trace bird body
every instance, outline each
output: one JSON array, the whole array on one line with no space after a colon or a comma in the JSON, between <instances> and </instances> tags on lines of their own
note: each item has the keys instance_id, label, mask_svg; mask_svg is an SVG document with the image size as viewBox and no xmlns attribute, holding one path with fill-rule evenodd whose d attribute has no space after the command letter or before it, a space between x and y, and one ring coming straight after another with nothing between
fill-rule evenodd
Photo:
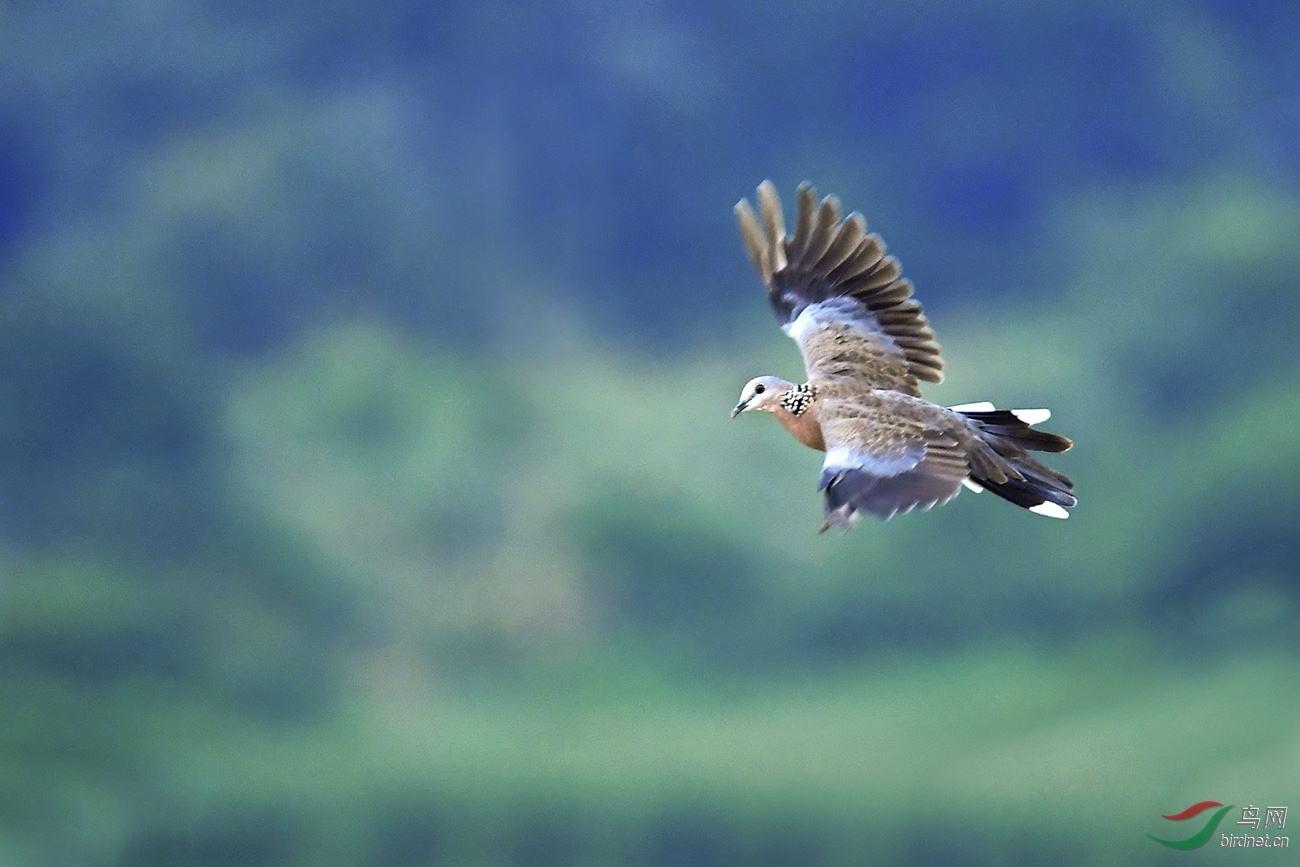
<instances>
[{"instance_id":1,"label":"bird body","mask_svg":"<svg viewBox=\"0 0 1300 867\"><path fill-rule=\"evenodd\" d=\"M746 248L768 290L769 300L785 332L800 346L809 379L800 385L767 375L747 382L732 415L751 410L771 412L800 443L826 453L820 485L825 497L826 524L852 527L862 510L886 520L897 512L929 508L953 498L961 489L986 490L1032 511L1062 519L1076 502L1071 481L1028 455L1028 450L1059 452L1070 448L1070 440L1032 427L1049 417L1045 410L997 410L988 402L946 408L921 397L919 381L941 382L943 363L935 336L897 262L856 212L841 220L838 202L831 196L817 202L815 191L806 183L799 187L799 217L793 236L786 234L779 200L770 181L757 189L761 218L744 199L735 208Z\"/></svg>"}]
</instances>

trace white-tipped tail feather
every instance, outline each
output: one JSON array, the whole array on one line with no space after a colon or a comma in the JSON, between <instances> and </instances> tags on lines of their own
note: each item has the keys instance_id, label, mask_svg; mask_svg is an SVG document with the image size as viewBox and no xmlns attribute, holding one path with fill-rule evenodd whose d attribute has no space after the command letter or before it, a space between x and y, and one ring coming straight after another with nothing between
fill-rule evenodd
<instances>
[{"instance_id":1,"label":"white-tipped tail feather","mask_svg":"<svg viewBox=\"0 0 1300 867\"><path fill-rule=\"evenodd\" d=\"M1040 463L1030 455L1030 451L1062 452L1072 445L1067 438L1033 427L1049 418L1051 413L1045 409L1024 409L1008 410L986 409L987 403L981 402L952 408L967 419L979 445L968 453L968 478L962 482L967 488L988 490L1016 505L1039 514L1058 519L1069 517L1067 510L1076 504L1072 480Z\"/></svg>"},{"instance_id":2,"label":"white-tipped tail feather","mask_svg":"<svg viewBox=\"0 0 1300 867\"><path fill-rule=\"evenodd\" d=\"M962 480L962 485L969 490L975 493L980 493L985 490L982 486L973 481L971 478L967 477Z\"/></svg>"},{"instance_id":3,"label":"white-tipped tail feather","mask_svg":"<svg viewBox=\"0 0 1300 867\"><path fill-rule=\"evenodd\" d=\"M1039 424L1048 420L1051 416L1050 410L1043 408L1038 409L1017 409L1011 410L1012 414L1026 424L1031 425Z\"/></svg>"},{"instance_id":4,"label":"white-tipped tail feather","mask_svg":"<svg viewBox=\"0 0 1300 867\"><path fill-rule=\"evenodd\" d=\"M1023 423L1030 425L1039 424L1048 420L1051 416L1050 410L1043 408L1035 409L1014 409L1009 411ZM995 405L989 401L980 401L964 404L955 405L948 407L951 411L966 413L986 413L995 411Z\"/></svg>"},{"instance_id":5,"label":"white-tipped tail feather","mask_svg":"<svg viewBox=\"0 0 1300 867\"><path fill-rule=\"evenodd\" d=\"M1030 507L1029 511L1038 514L1054 518L1065 519L1070 516L1066 509L1055 503L1049 502L1044 502Z\"/></svg>"}]
</instances>

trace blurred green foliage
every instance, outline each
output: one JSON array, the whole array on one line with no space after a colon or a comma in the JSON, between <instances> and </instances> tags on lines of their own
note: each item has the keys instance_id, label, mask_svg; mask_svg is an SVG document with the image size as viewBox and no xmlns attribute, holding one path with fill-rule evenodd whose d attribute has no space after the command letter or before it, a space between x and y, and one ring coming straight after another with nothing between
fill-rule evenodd
<instances>
[{"instance_id":1,"label":"blurred green foliage","mask_svg":"<svg viewBox=\"0 0 1300 867\"><path fill-rule=\"evenodd\" d=\"M0 863L20 865L857 865L1207 863L1231 852L1168 853L1145 838L1195 800L1295 805L1300 775L1299 363L1292 348L1298 315L1300 8L1287 3L931 3L894 6L475 4L14 5L0 13L0 715ZM799 376L798 352L771 324L732 228L730 206L769 174L788 192L804 176L864 211L904 261L944 345L950 376L931 399L1050 407L1077 449L1053 462L1075 478L1082 503L1068 522L1048 522L970 493L935 512L818 537L817 457L759 418L726 418L742 382L759 373Z\"/></svg>"}]
</instances>

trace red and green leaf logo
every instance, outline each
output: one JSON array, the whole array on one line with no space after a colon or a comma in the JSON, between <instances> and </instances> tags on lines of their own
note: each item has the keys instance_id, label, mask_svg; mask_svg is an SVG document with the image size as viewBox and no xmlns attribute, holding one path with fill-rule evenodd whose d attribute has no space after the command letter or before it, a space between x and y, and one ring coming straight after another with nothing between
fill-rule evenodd
<instances>
[{"instance_id":1,"label":"red and green leaf logo","mask_svg":"<svg viewBox=\"0 0 1300 867\"><path fill-rule=\"evenodd\" d=\"M1203 827L1193 835L1183 840L1167 840L1148 834L1150 838L1163 845L1174 849L1187 850L1201 847L1208 841L1227 812L1232 809L1232 805L1225 806L1215 801L1202 801L1188 807L1179 813L1163 816L1164 819L1172 821L1183 821L1198 815L1209 809L1218 808L1208 819Z\"/></svg>"}]
</instances>

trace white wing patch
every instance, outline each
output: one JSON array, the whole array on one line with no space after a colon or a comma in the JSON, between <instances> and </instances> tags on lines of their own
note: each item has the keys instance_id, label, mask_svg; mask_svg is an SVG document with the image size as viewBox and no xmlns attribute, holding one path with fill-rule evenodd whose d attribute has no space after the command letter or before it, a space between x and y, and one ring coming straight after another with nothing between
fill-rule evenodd
<instances>
[{"instance_id":1,"label":"white wing patch","mask_svg":"<svg viewBox=\"0 0 1300 867\"><path fill-rule=\"evenodd\" d=\"M783 331L797 343L801 344L805 335L811 331L821 327L815 316L815 310L819 305L814 304L805 307L795 319L781 326Z\"/></svg>"},{"instance_id":2,"label":"white wing patch","mask_svg":"<svg viewBox=\"0 0 1300 867\"><path fill-rule=\"evenodd\" d=\"M904 453L892 458L880 458L850 446L833 446L827 450L822 470L835 469L855 469L864 471L880 477L892 477L908 471L919 463L919 458Z\"/></svg>"},{"instance_id":3,"label":"white wing patch","mask_svg":"<svg viewBox=\"0 0 1300 867\"><path fill-rule=\"evenodd\" d=\"M969 477L967 477L962 480L962 485L969 490L975 493L980 493L985 490L982 486L975 482Z\"/></svg>"},{"instance_id":4,"label":"white wing patch","mask_svg":"<svg viewBox=\"0 0 1300 867\"><path fill-rule=\"evenodd\" d=\"M826 451L823 468L840 467L860 467L862 463L857 451L845 446L838 446L830 448Z\"/></svg>"},{"instance_id":5,"label":"white wing patch","mask_svg":"<svg viewBox=\"0 0 1300 867\"><path fill-rule=\"evenodd\" d=\"M978 402L956 405L948 407L950 410L958 412L991 412L995 411L995 407L993 403L989 401Z\"/></svg>"}]
</instances>

